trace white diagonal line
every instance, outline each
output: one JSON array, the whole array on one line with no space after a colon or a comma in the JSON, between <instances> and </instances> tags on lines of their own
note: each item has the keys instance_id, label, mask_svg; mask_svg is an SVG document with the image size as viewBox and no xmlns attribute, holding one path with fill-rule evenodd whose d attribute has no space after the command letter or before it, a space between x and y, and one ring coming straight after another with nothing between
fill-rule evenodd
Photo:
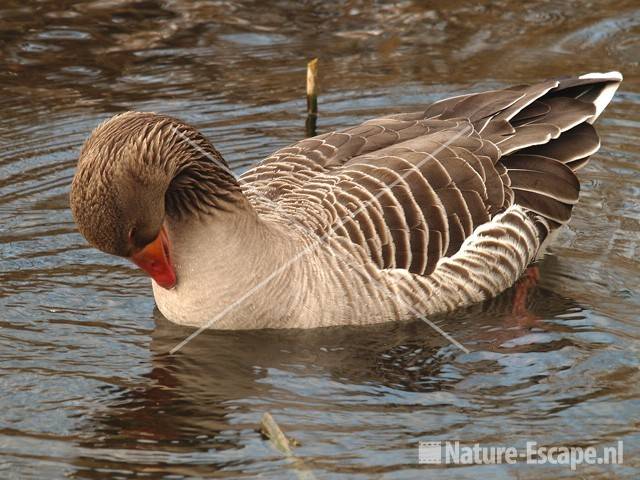
<instances>
[{"instance_id":1,"label":"white diagonal line","mask_svg":"<svg viewBox=\"0 0 640 480\"><path fill-rule=\"evenodd\" d=\"M274 278L285 270L291 265L316 248L334 233L335 229L341 227L347 221L343 218L331 225L327 232L295 255L229 305L207 322L170 350L171 354L175 353L190 341L245 301L249 297L262 288ZM473 127L469 126L464 128L438 147L433 153L428 155L414 166L416 170L463 135L471 131ZM349 215L354 217L368 207L373 201L378 199L387 190L395 186L415 170L409 169L390 184L383 190L374 195L358 209ZM422 315L418 316L453 344L465 352L470 353L467 349L431 321ZM173 126L175 133L205 156L213 160L219 166L219 160L214 157L200 146ZM262 198L273 203L270 199ZM228 171L228 166L223 168Z\"/></svg>"},{"instance_id":2,"label":"white diagonal line","mask_svg":"<svg viewBox=\"0 0 640 480\"><path fill-rule=\"evenodd\" d=\"M193 140L188 137L175 126L172 125L171 128L175 134L184 140L188 144L193 147L227 173L233 177L235 176L231 169L227 166L225 162L216 157L209 152L205 150Z\"/></svg>"}]
</instances>

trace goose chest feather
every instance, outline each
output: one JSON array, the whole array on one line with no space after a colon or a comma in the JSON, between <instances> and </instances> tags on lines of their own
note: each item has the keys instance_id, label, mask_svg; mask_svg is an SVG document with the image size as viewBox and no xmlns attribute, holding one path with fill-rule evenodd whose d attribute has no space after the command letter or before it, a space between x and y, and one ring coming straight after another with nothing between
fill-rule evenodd
<instances>
[{"instance_id":1,"label":"goose chest feather","mask_svg":"<svg viewBox=\"0 0 640 480\"><path fill-rule=\"evenodd\" d=\"M129 112L117 115L96 128L82 149L71 190L71 208L80 231L90 243L104 252L131 259L151 276L154 295L160 311L172 322L201 327L232 329L267 328L300 328L395 321L450 311L493 297L511 286L542 251L554 232L568 222L581 189L576 173L601 146L593 124L611 100L622 78L618 72L559 79L443 99L417 112L384 116L354 127L306 139L278 151L236 179L218 150L196 129L175 118L155 113Z\"/></svg>"}]
</instances>

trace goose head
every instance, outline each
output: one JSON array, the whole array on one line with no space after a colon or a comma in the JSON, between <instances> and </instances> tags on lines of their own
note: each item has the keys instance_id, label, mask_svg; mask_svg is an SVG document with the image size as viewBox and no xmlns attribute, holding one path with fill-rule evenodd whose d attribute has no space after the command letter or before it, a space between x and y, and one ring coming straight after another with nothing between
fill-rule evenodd
<instances>
[{"instance_id":1,"label":"goose head","mask_svg":"<svg viewBox=\"0 0 640 480\"><path fill-rule=\"evenodd\" d=\"M71 188L70 199L71 210L80 232L90 244L107 253L128 258L149 274L159 286L170 290L178 281L172 259L172 247L167 229L167 220L213 214L241 202L243 197L238 183L222 157L205 137L194 128L172 117L152 113L129 112L115 116L97 127L83 146Z\"/></svg>"}]
</instances>

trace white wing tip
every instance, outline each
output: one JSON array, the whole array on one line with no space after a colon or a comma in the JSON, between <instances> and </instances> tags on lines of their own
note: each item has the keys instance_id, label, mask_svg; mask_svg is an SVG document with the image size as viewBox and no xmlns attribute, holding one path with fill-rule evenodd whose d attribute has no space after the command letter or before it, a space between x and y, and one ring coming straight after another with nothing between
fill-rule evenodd
<instances>
[{"instance_id":1,"label":"white wing tip","mask_svg":"<svg viewBox=\"0 0 640 480\"><path fill-rule=\"evenodd\" d=\"M622 74L617 71L610 71L612 72L598 73L591 73L585 74L579 77L581 79L594 79L612 82L606 85L595 100L593 102L596 108L596 113L590 118L587 121L592 124L602 113L606 107L611 101L623 78Z\"/></svg>"},{"instance_id":2,"label":"white wing tip","mask_svg":"<svg viewBox=\"0 0 640 480\"><path fill-rule=\"evenodd\" d=\"M609 71L611 72L600 73L592 72L594 73L589 73L579 76L579 79L594 79L611 80L620 82L624 79L621 73L617 71Z\"/></svg>"}]
</instances>

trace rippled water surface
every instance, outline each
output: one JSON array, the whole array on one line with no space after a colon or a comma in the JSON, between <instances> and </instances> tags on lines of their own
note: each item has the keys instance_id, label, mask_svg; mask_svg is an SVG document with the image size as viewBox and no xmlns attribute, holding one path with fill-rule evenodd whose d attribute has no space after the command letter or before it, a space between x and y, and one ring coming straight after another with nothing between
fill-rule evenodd
<instances>
[{"instance_id":1,"label":"rippled water surface","mask_svg":"<svg viewBox=\"0 0 640 480\"><path fill-rule=\"evenodd\" d=\"M240 2L168 0L79 2L4 0L0 10L0 478L172 478L255 477L296 479L296 471L257 431L261 415L268 410L299 444L294 451L317 478L637 478L640 470L639 274L640 270L640 8L637 1L493 2L488 6L456 1L403 2L394 6L362 2ZM598 126L604 146L580 174L583 190L574 218L540 266L542 280L527 291L514 289L492 302L441 319L440 325L472 350L465 355L421 322L356 329L342 328L306 332L204 333L173 356L166 352L190 332L170 324L155 311L148 280L130 265L89 248L75 229L66 199L79 148L93 127L116 112L133 109L171 113L203 129L238 172L304 135L304 88L306 60L320 56L321 84L319 131L350 125L380 114L411 109L450 94L533 81L552 76L619 69L626 79ZM456 440L523 447L528 440L547 445L606 446L624 440L624 465L563 467L550 465L504 465L433 467L417 464L419 440Z\"/></svg>"}]
</instances>

